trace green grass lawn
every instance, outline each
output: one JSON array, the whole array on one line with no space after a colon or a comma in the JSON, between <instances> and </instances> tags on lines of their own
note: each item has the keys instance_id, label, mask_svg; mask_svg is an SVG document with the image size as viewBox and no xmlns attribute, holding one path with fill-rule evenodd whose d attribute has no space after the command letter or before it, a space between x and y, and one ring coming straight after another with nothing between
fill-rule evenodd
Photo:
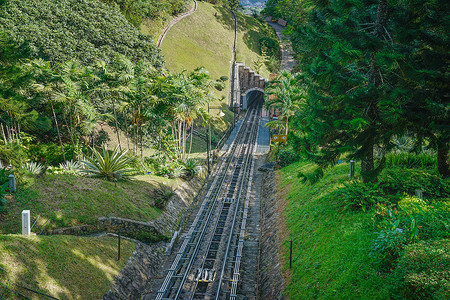
<instances>
[{"instance_id":1,"label":"green grass lawn","mask_svg":"<svg viewBox=\"0 0 450 300\"><path fill-rule=\"evenodd\" d=\"M44 299L41 297L19 288L13 284L18 284L44 293L60 299L100 299L109 289L113 279L125 265L135 248L135 244L127 240L122 240L121 247L121 260L117 261L117 239L107 236L91 238L68 236L34 236L27 237L16 235L0 235L0 285L1 295L6 285L32 299ZM5 299L14 299L14 295L8 292Z\"/></svg>"},{"instance_id":2,"label":"green grass lawn","mask_svg":"<svg viewBox=\"0 0 450 300\"><path fill-rule=\"evenodd\" d=\"M142 221L147 221L157 218L160 214L160 210L154 207L153 190L160 181L175 187L183 181L179 179L175 180L149 175L136 176L132 181L121 181L116 184L102 179L79 177L72 175L57 175L49 174L42 178L28 177L27 182L19 184L18 190L13 197L8 197L8 213L0 215L0 233L17 233L21 232L20 217L21 211L26 209L31 211L32 219L41 216L34 231L39 230L43 227L45 222L50 219L47 229L51 229L88 224L96 224L97 217L119 217Z\"/></svg>"},{"instance_id":3,"label":"green grass lawn","mask_svg":"<svg viewBox=\"0 0 450 300\"><path fill-rule=\"evenodd\" d=\"M293 239L293 266L291 271L285 265L285 274L289 279L287 292L292 299L390 299L392 295L393 274L388 272L380 272L369 255L376 232L378 231L376 213L373 208L366 211L345 208L342 197L331 196L337 189L343 187L345 182L350 183L348 178L349 164L342 164L327 170L324 177L318 182L314 184L304 183L296 176L299 171L303 173L311 172L314 168L312 163L300 162L288 166L279 171L278 176L280 187L286 194L288 203L284 212L288 237L284 243L284 258L289 261L288 239ZM447 283L447 295L450 295L448 287L450 277L442 281ZM448 216L441 218L441 223L449 220ZM414 270L406 276L415 276ZM420 223L424 228L429 225L425 223ZM450 276L448 269L443 274ZM442 285L437 288L446 289ZM449 201L445 198L439 201Z\"/></svg>"}]
</instances>

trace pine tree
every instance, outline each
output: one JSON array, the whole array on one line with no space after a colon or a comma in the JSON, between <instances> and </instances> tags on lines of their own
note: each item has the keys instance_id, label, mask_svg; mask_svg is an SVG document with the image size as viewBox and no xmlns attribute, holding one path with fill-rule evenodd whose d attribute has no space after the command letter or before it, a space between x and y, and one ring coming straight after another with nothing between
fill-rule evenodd
<instances>
[{"instance_id":1,"label":"pine tree","mask_svg":"<svg viewBox=\"0 0 450 300\"><path fill-rule=\"evenodd\" d=\"M407 121L408 129L416 133L419 143L427 141L430 146L437 150L438 172L445 177L450 176L449 158L450 140L450 97L448 91L450 54L448 50L450 26L448 15L450 4L445 0L429 1L409 0L404 3L403 10L396 17L396 23L401 26L393 38L398 41L399 47L404 54L405 59L400 63L404 76L402 85L408 94L407 100L402 109L403 118Z\"/></svg>"},{"instance_id":2,"label":"pine tree","mask_svg":"<svg viewBox=\"0 0 450 300\"><path fill-rule=\"evenodd\" d=\"M389 7L386 0L373 1L363 0L350 3L346 2L320 2L312 9L307 23L296 27L293 37L300 54L300 67L303 71L303 78L307 91L306 104L297 124L306 134L306 144L313 148L320 149L314 157L321 166L333 164L342 153L349 152L351 157L361 159L362 175L365 182L374 181L379 172L383 167L384 153L389 149L391 136L402 131L404 125L397 109L405 100L401 89L397 88L397 60L401 54L397 53L391 37L395 27L390 18L390 13L396 13L396 8ZM375 149L380 154L379 165L375 166L374 160Z\"/></svg>"}]
</instances>

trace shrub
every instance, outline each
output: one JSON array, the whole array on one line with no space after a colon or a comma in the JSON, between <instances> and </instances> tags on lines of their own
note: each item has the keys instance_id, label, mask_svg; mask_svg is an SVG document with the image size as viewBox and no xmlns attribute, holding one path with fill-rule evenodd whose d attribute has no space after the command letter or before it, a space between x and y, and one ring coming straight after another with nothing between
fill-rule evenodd
<instances>
[{"instance_id":1,"label":"shrub","mask_svg":"<svg viewBox=\"0 0 450 300\"><path fill-rule=\"evenodd\" d=\"M418 226L415 218L411 216L405 216L395 210L394 211L387 209L385 214L387 218L383 220L378 224L379 232L376 232L376 237L372 243L372 248L369 255L375 258L375 262L381 271L388 272L393 270L397 262L397 260L400 256L404 247L408 244L415 243L418 239L420 226Z\"/></svg>"},{"instance_id":2,"label":"shrub","mask_svg":"<svg viewBox=\"0 0 450 300\"><path fill-rule=\"evenodd\" d=\"M399 207L408 220L414 218L419 226L420 232L420 239L435 239L450 238L450 204L447 202L436 202L429 204L425 201L416 197L406 196L399 203Z\"/></svg>"},{"instance_id":3,"label":"shrub","mask_svg":"<svg viewBox=\"0 0 450 300\"><path fill-rule=\"evenodd\" d=\"M403 230L395 226L393 228L382 230L376 233L377 235L373 242L371 252L368 254L375 259L375 263L381 271L386 272L392 271L395 266L403 248L407 240L406 235Z\"/></svg>"},{"instance_id":4,"label":"shrub","mask_svg":"<svg viewBox=\"0 0 450 300\"><path fill-rule=\"evenodd\" d=\"M160 183L158 188L154 191L155 202L155 206L159 208L159 209L163 209L167 204L170 199L175 193L174 189L170 186L162 183Z\"/></svg>"},{"instance_id":5,"label":"shrub","mask_svg":"<svg viewBox=\"0 0 450 300\"><path fill-rule=\"evenodd\" d=\"M30 162L25 164L25 170L31 174L36 175L38 175L44 172L46 168L41 164L36 162Z\"/></svg>"},{"instance_id":6,"label":"shrub","mask_svg":"<svg viewBox=\"0 0 450 300\"><path fill-rule=\"evenodd\" d=\"M31 159L36 160L44 161L50 165L55 166L59 165L59 164L64 162L64 159L60 145L53 143L48 143L46 144L35 144L31 146L29 150ZM72 145L64 145L65 157L69 160L73 159L75 155L74 150Z\"/></svg>"},{"instance_id":7,"label":"shrub","mask_svg":"<svg viewBox=\"0 0 450 300\"><path fill-rule=\"evenodd\" d=\"M8 171L4 168L0 169L0 185L2 185L4 183L9 182L9 178L10 172Z\"/></svg>"},{"instance_id":8,"label":"shrub","mask_svg":"<svg viewBox=\"0 0 450 300\"><path fill-rule=\"evenodd\" d=\"M259 43L259 49L261 55L264 51L269 56L274 56L276 57L280 55L280 46L279 41L273 38L267 36L265 37L260 38Z\"/></svg>"},{"instance_id":9,"label":"shrub","mask_svg":"<svg viewBox=\"0 0 450 300\"><path fill-rule=\"evenodd\" d=\"M22 162L27 160L27 154L23 146L23 145L15 143L11 143L4 145L0 145L0 158L1 160L10 164L17 167L17 166L21 166Z\"/></svg>"},{"instance_id":10,"label":"shrub","mask_svg":"<svg viewBox=\"0 0 450 300\"><path fill-rule=\"evenodd\" d=\"M82 168L82 164L78 161L72 160L68 161L66 161L62 163L60 163L59 168L69 171L77 172Z\"/></svg>"},{"instance_id":11,"label":"shrub","mask_svg":"<svg viewBox=\"0 0 450 300\"><path fill-rule=\"evenodd\" d=\"M1 185L0 186L0 213L2 213L6 211L7 209L6 204L7 206L7 201L5 197L7 194L7 192L6 192L8 188L9 182L6 182Z\"/></svg>"},{"instance_id":12,"label":"shrub","mask_svg":"<svg viewBox=\"0 0 450 300\"><path fill-rule=\"evenodd\" d=\"M425 198L439 198L450 197L450 181L447 179L443 179L437 175L428 172L424 170L397 168L385 169L379 177L380 184L378 185L388 194L394 194L403 195L403 193L414 194L416 189L422 189Z\"/></svg>"},{"instance_id":13,"label":"shrub","mask_svg":"<svg viewBox=\"0 0 450 300\"><path fill-rule=\"evenodd\" d=\"M93 157L86 157L86 161L81 162L85 165L85 169L79 171L91 177L97 177L104 178L111 181L115 181L123 179L127 179L128 173L130 170L127 166L130 161L134 159L133 157L127 157L126 155L128 151L120 151L117 145L113 151L108 150L105 145L102 148L101 152L100 152L93 148L92 149Z\"/></svg>"},{"instance_id":14,"label":"shrub","mask_svg":"<svg viewBox=\"0 0 450 300\"><path fill-rule=\"evenodd\" d=\"M277 158L278 158L277 162L280 167L284 167L300 160L300 156L294 150L290 148L286 148L288 149L283 149L278 152Z\"/></svg>"},{"instance_id":15,"label":"shrub","mask_svg":"<svg viewBox=\"0 0 450 300\"><path fill-rule=\"evenodd\" d=\"M318 167L312 171L308 173L300 172L297 174L297 178L301 178L304 183L309 182L307 183L313 184L317 183L324 175L323 169L319 167Z\"/></svg>"},{"instance_id":16,"label":"shrub","mask_svg":"<svg viewBox=\"0 0 450 300\"><path fill-rule=\"evenodd\" d=\"M175 168L171 169L170 170L168 176L170 178L179 178L183 176L183 170L184 170L183 166L176 166Z\"/></svg>"},{"instance_id":17,"label":"shrub","mask_svg":"<svg viewBox=\"0 0 450 300\"><path fill-rule=\"evenodd\" d=\"M365 211L373 206L378 203L385 202L387 201L383 196L383 192L376 184L366 183L366 184L359 182L354 182L350 184L344 183L344 187L337 190L330 195L335 199L343 203L346 209L361 210Z\"/></svg>"},{"instance_id":18,"label":"shrub","mask_svg":"<svg viewBox=\"0 0 450 300\"><path fill-rule=\"evenodd\" d=\"M443 239L434 241L420 242L406 247L397 267L394 273L394 282L392 292L393 298L402 299L450 299L450 239Z\"/></svg>"},{"instance_id":19,"label":"shrub","mask_svg":"<svg viewBox=\"0 0 450 300\"><path fill-rule=\"evenodd\" d=\"M201 172L202 168L201 163L198 159L189 158L191 159L187 159L186 162L183 163L183 178L190 180L191 179Z\"/></svg>"},{"instance_id":20,"label":"shrub","mask_svg":"<svg viewBox=\"0 0 450 300\"><path fill-rule=\"evenodd\" d=\"M415 168L413 167L422 168L432 168L437 166L437 158L436 154L429 152L423 152L419 154L404 152L392 152L386 155L386 167L396 167Z\"/></svg>"}]
</instances>

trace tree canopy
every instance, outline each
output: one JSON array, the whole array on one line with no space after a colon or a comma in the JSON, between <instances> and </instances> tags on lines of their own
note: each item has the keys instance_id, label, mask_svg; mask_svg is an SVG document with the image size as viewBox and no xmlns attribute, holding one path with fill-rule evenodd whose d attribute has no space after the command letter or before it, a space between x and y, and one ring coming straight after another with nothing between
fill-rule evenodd
<instances>
[{"instance_id":1,"label":"tree canopy","mask_svg":"<svg viewBox=\"0 0 450 300\"><path fill-rule=\"evenodd\" d=\"M305 103L298 112L294 122L308 155L323 166L335 163L341 154L346 153L352 158L360 159L363 177L367 181L375 180L384 163L384 155L393 148L393 139L398 136L413 135L418 146L427 146L436 149L438 154L439 173L449 176L448 152L450 128L448 124L449 100L447 88L449 59L448 46L448 5L442 1L426 1L426 10L422 1L411 0L399 2L360 0L351 2L305 2L294 0L268 1L266 13L287 19L290 24L287 29L291 36L299 63L296 69L300 71L299 80L305 91Z\"/></svg>"},{"instance_id":2,"label":"tree canopy","mask_svg":"<svg viewBox=\"0 0 450 300\"><path fill-rule=\"evenodd\" d=\"M117 8L113 8L97 0L63 0L59 1L39 0L6 0L0 7L0 31L6 32L19 45L25 44L29 47L31 57L59 63L70 60L76 60L86 64L98 59L109 61L119 54L124 55L136 62L142 59L149 61L154 66L158 68L163 67L163 61L159 50L153 42L151 37L143 34L130 24Z\"/></svg>"}]
</instances>

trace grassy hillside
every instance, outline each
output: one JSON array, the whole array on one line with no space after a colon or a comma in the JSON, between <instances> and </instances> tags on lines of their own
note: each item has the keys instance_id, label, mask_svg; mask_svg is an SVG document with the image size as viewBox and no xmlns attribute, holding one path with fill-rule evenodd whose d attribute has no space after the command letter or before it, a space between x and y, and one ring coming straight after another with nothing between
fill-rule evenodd
<instances>
[{"instance_id":1,"label":"grassy hillside","mask_svg":"<svg viewBox=\"0 0 450 300\"><path fill-rule=\"evenodd\" d=\"M206 67L213 79L217 79L223 76L229 77L231 56L234 34L232 16L229 11L220 6L215 6L209 3L199 2L198 11L190 16L185 18L175 25L168 33L162 44L162 52L165 56L166 60L166 66L169 70L178 72L184 69L192 70L200 66ZM248 16L242 14L238 14L238 30L237 61L244 62L247 66L252 67L254 62L260 57L259 52L259 39L264 36L274 36L274 32L267 24ZM260 74L267 78L269 73L264 65ZM228 86L218 95L227 97L228 90Z\"/></svg>"},{"instance_id":2,"label":"grassy hillside","mask_svg":"<svg viewBox=\"0 0 450 300\"><path fill-rule=\"evenodd\" d=\"M288 240L293 239L293 270L284 269L289 280L287 292L294 299L447 299L450 295L450 224L449 181L439 180L434 171L413 169L385 169L378 185L372 186L350 181L348 177L349 164L341 164L327 171L324 177L316 184L303 183L296 175L300 172L308 174L315 168L312 164L303 162L290 165L278 173L279 184L286 195L288 203L284 212L288 237L282 247L285 253L284 258L289 262ZM426 199L422 202L417 198L407 195L420 187L424 192ZM411 204L418 203L422 210Z\"/></svg>"},{"instance_id":3,"label":"grassy hillside","mask_svg":"<svg viewBox=\"0 0 450 300\"><path fill-rule=\"evenodd\" d=\"M20 212L25 209L31 210L32 218L40 217L33 232L39 232L49 218L48 229L90 224L96 224L97 218L102 216L109 217L113 216L142 221L149 221L159 216L160 210L155 207L153 192L156 184L162 180L171 185L176 185L177 180L164 179L148 175L138 176L133 181L114 183L100 179L80 177L72 175L53 175L49 174L42 178L28 178L26 183L20 184L17 193L8 198L8 209L6 213L0 215L0 233L19 233L21 229Z\"/></svg>"},{"instance_id":4,"label":"grassy hillside","mask_svg":"<svg viewBox=\"0 0 450 300\"><path fill-rule=\"evenodd\" d=\"M69 236L34 236L26 237L14 235L0 235L0 290L5 299L15 299L13 294L9 292L4 293L5 285L12 289L21 293L32 299L42 299L42 297L19 288L16 284L47 294L60 299L100 299L109 289L113 279L125 265L135 248L135 244L127 240L122 240L121 247L121 260L117 262L117 239L110 237L85 238Z\"/></svg>"}]
</instances>

